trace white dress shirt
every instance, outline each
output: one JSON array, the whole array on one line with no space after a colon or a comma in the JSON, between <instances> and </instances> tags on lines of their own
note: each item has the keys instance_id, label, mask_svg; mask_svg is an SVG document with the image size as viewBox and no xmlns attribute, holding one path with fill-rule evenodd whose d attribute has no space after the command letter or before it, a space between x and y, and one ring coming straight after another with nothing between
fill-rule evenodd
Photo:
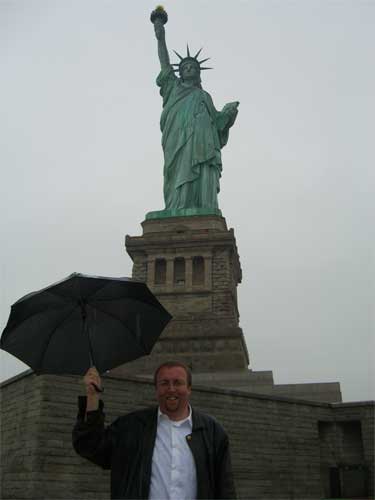
<instances>
[{"instance_id":1,"label":"white dress shirt","mask_svg":"<svg viewBox=\"0 0 375 500\"><path fill-rule=\"evenodd\" d=\"M196 499L197 489L196 469L194 459L185 437L192 433L192 422L191 409L189 406L189 415L186 419L179 421L170 420L168 416L161 413L160 407L158 413L158 420L156 437L152 460L152 467L149 500L189 500Z\"/></svg>"}]
</instances>

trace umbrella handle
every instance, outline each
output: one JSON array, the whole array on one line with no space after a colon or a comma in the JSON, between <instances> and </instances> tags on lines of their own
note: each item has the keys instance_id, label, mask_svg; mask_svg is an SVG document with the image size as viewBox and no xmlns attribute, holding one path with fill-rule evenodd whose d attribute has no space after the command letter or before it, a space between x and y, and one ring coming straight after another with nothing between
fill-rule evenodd
<instances>
[{"instance_id":1,"label":"umbrella handle","mask_svg":"<svg viewBox=\"0 0 375 500\"><path fill-rule=\"evenodd\" d=\"M90 367L92 367L96 368L94 363L92 347L87 318L87 314L85 306L85 303L82 301L80 304L81 308L82 320L83 320L82 327L83 334L87 334L89 353L89 357ZM104 389L103 388L99 388L96 384L92 383L92 384L94 388L97 393L103 393Z\"/></svg>"},{"instance_id":2,"label":"umbrella handle","mask_svg":"<svg viewBox=\"0 0 375 500\"><path fill-rule=\"evenodd\" d=\"M82 300L80 304L81 308L82 320L83 320L82 327L83 333L87 335L89 351L89 355L90 367L95 367L95 363L94 363L92 347L87 318L86 305ZM92 383L97 393L103 393L104 389L98 387L96 384Z\"/></svg>"}]
</instances>

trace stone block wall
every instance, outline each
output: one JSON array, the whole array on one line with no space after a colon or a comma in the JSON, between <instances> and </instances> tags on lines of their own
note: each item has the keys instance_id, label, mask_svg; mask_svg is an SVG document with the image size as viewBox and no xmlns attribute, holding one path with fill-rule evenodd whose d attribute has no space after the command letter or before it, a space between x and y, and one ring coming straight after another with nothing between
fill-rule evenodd
<instances>
[{"instance_id":1,"label":"stone block wall","mask_svg":"<svg viewBox=\"0 0 375 500\"><path fill-rule=\"evenodd\" d=\"M370 499L373 494L374 440L374 403L329 404L301 401L285 398L251 394L231 390L194 387L192 404L214 416L224 425L230 437L233 466L239 499L324 498L324 481L327 465L322 458L322 449L319 422L360 421L365 464L368 469ZM71 430L76 416L76 397L83 392L80 380L74 377L36 376L29 372L5 383L1 386L2 402L2 469L1 496L2 500L103 499L109 498L109 474L76 455L71 444ZM130 377L126 379L106 378L104 382L105 390L104 397L108 422L129 411L154 404L154 389L151 382ZM341 460L340 444L336 443L336 456Z\"/></svg>"},{"instance_id":2,"label":"stone block wall","mask_svg":"<svg viewBox=\"0 0 375 500\"><path fill-rule=\"evenodd\" d=\"M213 306L212 308L213 312L221 317L227 317L231 318L235 317L238 321L238 312L233 295L233 281L232 277L233 271L229 268L230 262L229 249L218 249L213 252L212 271L213 290L216 292L213 295Z\"/></svg>"},{"instance_id":3,"label":"stone block wall","mask_svg":"<svg viewBox=\"0 0 375 500\"><path fill-rule=\"evenodd\" d=\"M367 403L343 403L341 404L333 405L333 413L335 426L341 428L341 432L336 432L336 437L339 441L336 454L336 463L341 464L343 469L347 468L359 462L358 456L362 454L362 465L368 469L366 474L366 478L368 489L371 495L374 496L374 479L375 475L374 466L374 449L375 437L374 406L370 412L369 407ZM358 445L358 443L351 443L352 439L345 440L345 436L342 436L343 424L359 424L359 432L362 437L362 443Z\"/></svg>"},{"instance_id":4,"label":"stone block wall","mask_svg":"<svg viewBox=\"0 0 375 500\"><path fill-rule=\"evenodd\" d=\"M15 383L9 384L1 392L1 480L1 493L0 498L6 498L10 495L14 498L33 498L33 490L36 474L38 470L36 464L36 451L40 444L38 440L38 432L41 408L40 404L41 398L41 379L29 377L22 377Z\"/></svg>"},{"instance_id":5,"label":"stone block wall","mask_svg":"<svg viewBox=\"0 0 375 500\"><path fill-rule=\"evenodd\" d=\"M133 267L132 276L135 280L143 282L147 282L147 262L142 256L138 256L134 259L133 263Z\"/></svg>"}]
</instances>

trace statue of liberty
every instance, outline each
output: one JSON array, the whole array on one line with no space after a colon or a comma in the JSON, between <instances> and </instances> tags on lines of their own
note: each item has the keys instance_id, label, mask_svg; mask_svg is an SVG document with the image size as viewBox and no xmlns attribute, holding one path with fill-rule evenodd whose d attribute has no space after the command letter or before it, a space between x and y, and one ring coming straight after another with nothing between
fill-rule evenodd
<instances>
[{"instance_id":1,"label":"statue of liberty","mask_svg":"<svg viewBox=\"0 0 375 500\"><path fill-rule=\"evenodd\" d=\"M209 59L199 61L198 57L202 49L192 57L188 46L186 58L176 53L179 58L179 63L171 65L165 38L164 26L168 18L164 9L160 5L151 15L158 44L158 53L161 66L161 71L156 81L163 99L163 109L160 121L164 159L164 191L165 209L206 209L213 212L218 211L217 195L220 187L219 182L222 170L221 149L228 142L229 128L234 124L238 111L238 102L227 103L220 112L215 109L211 96L202 89L200 75L202 70L212 69L200 66ZM179 72L179 79L174 73Z\"/></svg>"}]
</instances>

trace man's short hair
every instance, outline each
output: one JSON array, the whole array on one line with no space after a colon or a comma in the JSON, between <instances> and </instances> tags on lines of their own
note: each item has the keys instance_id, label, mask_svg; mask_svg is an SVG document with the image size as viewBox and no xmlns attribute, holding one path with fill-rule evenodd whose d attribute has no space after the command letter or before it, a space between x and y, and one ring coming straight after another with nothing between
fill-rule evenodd
<instances>
[{"instance_id":1,"label":"man's short hair","mask_svg":"<svg viewBox=\"0 0 375 500\"><path fill-rule=\"evenodd\" d=\"M184 369L186 373L188 386L191 387L192 385L192 373L189 367L185 364L181 362L175 361L168 361L163 363L155 370L154 375L154 384L156 387L157 381L157 377L160 370L165 367L169 368L176 367L180 367Z\"/></svg>"}]
</instances>

